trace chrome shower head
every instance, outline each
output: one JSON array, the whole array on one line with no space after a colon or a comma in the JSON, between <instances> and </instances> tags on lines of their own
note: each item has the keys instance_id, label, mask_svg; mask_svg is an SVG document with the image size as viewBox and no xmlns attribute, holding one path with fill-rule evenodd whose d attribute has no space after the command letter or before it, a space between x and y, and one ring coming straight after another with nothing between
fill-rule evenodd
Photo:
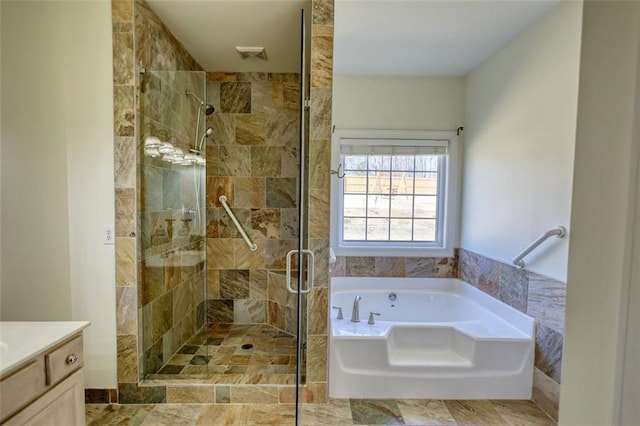
<instances>
[{"instance_id":1,"label":"chrome shower head","mask_svg":"<svg viewBox=\"0 0 640 426\"><path fill-rule=\"evenodd\" d=\"M195 147L189 150L191 152L200 155L202 152L202 146L205 139L213 134L213 129L212 127L208 127L201 137L198 145Z\"/></svg>"},{"instance_id":2,"label":"chrome shower head","mask_svg":"<svg viewBox=\"0 0 640 426\"><path fill-rule=\"evenodd\" d=\"M208 116L214 113L215 109L211 104L207 104L196 95L190 91L186 89L186 95L194 98L200 103L200 107L204 107L205 113Z\"/></svg>"},{"instance_id":3,"label":"chrome shower head","mask_svg":"<svg viewBox=\"0 0 640 426\"><path fill-rule=\"evenodd\" d=\"M202 136L198 145L197 150L200 151L202 150L202 146L205 139L213 134L213 129L212 127L208 127L205 132Z\"/></svg>"}]
</instances>

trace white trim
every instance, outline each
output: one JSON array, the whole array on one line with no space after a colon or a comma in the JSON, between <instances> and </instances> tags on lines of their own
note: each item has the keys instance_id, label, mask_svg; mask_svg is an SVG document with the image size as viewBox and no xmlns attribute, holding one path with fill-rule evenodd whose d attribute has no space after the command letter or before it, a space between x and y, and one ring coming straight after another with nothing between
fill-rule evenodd
<instances>
[{"instance_id":1,"label":"white trim","mask_svg":"<svg viewBox=\"0 0 640 426\"><path fill-rule=\"evenodd\" d=\"M369 130L337 129L332 136L332 169L337 170L340 162L340 140L349 140L349 144L356 140L366 140L369 144L372 140L439 141L447 141L449 148L444 163L445 180L443 212L439 216L444 222L442 229L441 244L427 243L413 243L383 242L378 244L370 243L363 244L358 242L341 243L341 227L339 221L341 217L342 201L342 192L340 182L336 174L332 174L331 189L331 246L338 256L393 256L446 257L453 256L454 248L457 243L459 214L460 150L458 138L455 131L422 131L400 130Z\"/></svg>"}]
</instances>

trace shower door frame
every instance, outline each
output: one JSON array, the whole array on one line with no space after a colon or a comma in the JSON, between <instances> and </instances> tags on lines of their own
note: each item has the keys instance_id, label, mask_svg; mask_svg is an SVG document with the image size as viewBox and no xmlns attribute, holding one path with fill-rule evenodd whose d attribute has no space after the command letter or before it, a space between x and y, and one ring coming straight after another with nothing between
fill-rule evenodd
<instances>
[{"instance_id":1,"label":"shower door frame","mask_svg":"<svg viewBox=\"0 0 640 426\"><path fill-rule=\"evenodd\" d=\"M314 282L315 256L313 251L309 249L309 216L307 199L309 191L309 169L308 146L310 139L308 114L309 92L307 74L307 47L306 20L305 11L301 8L300 17L301 21L300 46L300 128L298 200L298 247L296 251L297 257L297 289L292 289L288 273L287 282L288 290L296 293L297 301L297 348L296 352L295 413L295 424L298 425L301 416L300 405L303 398L303 390L302 385L306 384L306 367L308 304L307 295L311 292ZM289 257L293 251L288 253L287 268L290 268Z\"/></svg>"}]
</instances>

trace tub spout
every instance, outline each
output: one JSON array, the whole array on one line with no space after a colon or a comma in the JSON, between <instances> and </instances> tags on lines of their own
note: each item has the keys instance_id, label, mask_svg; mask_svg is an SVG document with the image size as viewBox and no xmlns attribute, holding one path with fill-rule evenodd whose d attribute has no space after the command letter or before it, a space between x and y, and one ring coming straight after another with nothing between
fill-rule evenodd
<instances>
[{"instance_id":1,"label":"tub spout","mask_svg":"<svg viewBox=\"0 0 640 426\"><path fill-rule=\"evenodd\" d=\"M359 301L362 299L360 295L355 296L353 307L351 321L354 322L360 322L359 317Z\"/></svg>"}]
</instances>

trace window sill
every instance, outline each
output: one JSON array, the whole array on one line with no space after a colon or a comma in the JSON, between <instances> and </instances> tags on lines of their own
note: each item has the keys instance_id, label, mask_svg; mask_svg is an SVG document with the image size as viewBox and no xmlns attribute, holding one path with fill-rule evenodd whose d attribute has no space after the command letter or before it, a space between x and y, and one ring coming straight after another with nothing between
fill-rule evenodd
<instances>
[{"instance_id":1,"label":"window sill","mask_svg":"<svg viewBox=\"0 0 640 426\"><path fill-rule=\"evenodd\" d=\"M337 246L333 248L336 256L347 257L418 257L445 258L454 256L454 248L430 247L420 247L416 248L398 247L366 247L362 246L356 247L341 247Z\"/></svg>"}]
</instances>

